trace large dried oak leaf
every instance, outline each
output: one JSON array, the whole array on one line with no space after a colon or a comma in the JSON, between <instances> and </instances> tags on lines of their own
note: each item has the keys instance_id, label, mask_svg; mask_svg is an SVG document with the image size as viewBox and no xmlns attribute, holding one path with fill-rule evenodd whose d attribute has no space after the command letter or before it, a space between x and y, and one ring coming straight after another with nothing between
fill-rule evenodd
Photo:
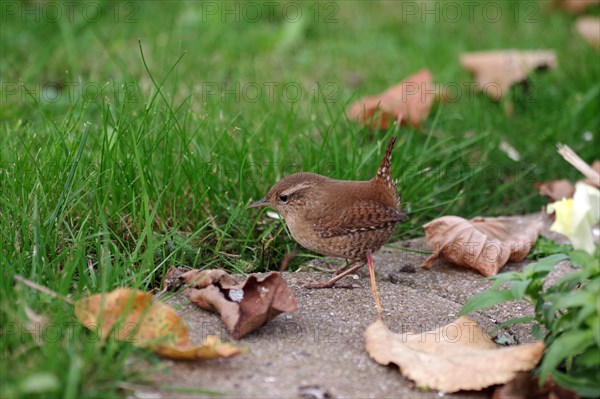
<instances>
[{"instance_id":1,"label":"large dried oak leaf","mask_svg":"<svg viewBox=\"0 0 600 399\"><path fill-rule=\"evenodd\" d=\"M386 129L393 121L399 121L403 126L409 123L413 126L419 126L427 117L436 95L429 70L423 69L391 87L384 92L373 96L364 97L349 106L347 112L349 118L372 128Z\"/></svg>"},{"instance_id":2,"label":"large dried oak leaf","mask_svg":"<svg viewBox=\"0 0 600 399\"><path fill-rule=\"evenodd\" d=\"M180 277L190 288L185 291L190 300L202 308L219 313L229 333L237 339L255 330L282 312L291 312L296 310L297 304L295 297L279 273L273 272L261 277L250 275L243 283L237 283L235 279L224 271L215 269L216 270L191 270Z\"/></svg>"},{"instance_id":3,"label":"large dried oak leaf","mask_svg":"<svg viewBox=\"0 0 600 399\"><path fill-rule=\"evenodd\" d=\"M542 222L538 220L525 220L513 218L492 218L478 217L468 220L455 216L444 216L430 222L423 226L426 234L426 238L434 252L420 266L427 269L432 267L435 260L440 257L458 265L476 270L485 276L495 275L509 261L519 261L526 257L542 230Z\"/></svg>"},{"instance_id":4,"label":"large dried oak leaf","mask_svg":"<svg viewBox=\"0 0 600 399\"><path fill-rule=\"evenodd\" d=\"M505 383L513 379L519 371L527 371L533 369L543 355L544 344L540 342L506 347L497 347L476 323L465 317L461 317L452 323L432 331L417 333L396 334L391 332L380 319L368 327L365 333L367 353L378 363L384 365L391 363L398 365L402 374L415 382L418 386L450 393L462 390L479 390L492 385Z\"/></svg>"},{"instance_id":5,"label":"large dried oak leaf","mask_svg":"<svg viewBox=\"0 0 600 399\"><path fill-rule=\"evenodd\" d=\"M460 58L460 62L463 67L475 75L478 85L478 89L486 92L489 97L495 100L500 100L508 91L513 84L525 81L529 73L534 70L540 68L550 68L555 69L557 65L557 58L554 50L523 51L513 50L498 50L491 51L468 53L462 54Z\"/></svg>"},{"instance_id":6,"label":"large dried oak leaf","mask_svg":"<svg viewBox=\"0 0 600 399\"><path fill-rule=\"evenodd\" d=\"M122 341L131 342L135 345L144 348L148 348L160 355L175 359L208 359L220 357L228 357L242 353L243 349L229 343L221 342L217 337L208 336L202 346L192 344L189 338L188 329L173 308L165 304L154 301L150 293L128 288L119 288L111 292L92 295L81 299L75 303L75 316L84 326L93 331L97 331L103 340L109 337Z\"/></svg>"}]
</instances>

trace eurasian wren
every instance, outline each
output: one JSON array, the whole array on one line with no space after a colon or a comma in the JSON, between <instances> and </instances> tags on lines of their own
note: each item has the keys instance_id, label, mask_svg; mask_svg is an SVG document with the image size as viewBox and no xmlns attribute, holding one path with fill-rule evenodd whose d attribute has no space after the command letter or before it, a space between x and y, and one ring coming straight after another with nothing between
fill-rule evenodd
<instances>
[{"instance_id":1,"label":"eurasian wren","mask_svg":"<svg viewBox=\"0 0 600 399\"><path fill-rule=\"evenodd\" d=\"M297 173L284 177L273 186L264 198L251 204L249 208L264 206L271 206L283 217L293 238L305 248L326 256L347 258L353 266L324 283L313 283L306 286L313 288L333 287L338 280L362 267L367 261L371 261L371 253L379 249L390 237L396 224L409 219L400 209L400 199L396 191L396 182L391 176L390 160L396 137L392 137L389 143L383 160L374 178L367 181L336 180L313 173Z\"/></svg>"}]
</instances>

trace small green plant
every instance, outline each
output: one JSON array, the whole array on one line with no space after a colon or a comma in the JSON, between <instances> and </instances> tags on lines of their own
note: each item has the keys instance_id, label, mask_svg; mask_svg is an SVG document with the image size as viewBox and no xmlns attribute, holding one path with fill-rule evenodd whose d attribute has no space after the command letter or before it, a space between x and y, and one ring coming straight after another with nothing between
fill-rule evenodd
<instances>
[{"instance_id":1,"label":"small green plant","mask_svg":"<svg viewBox=\"0 0 600 399\"><path fill-rule=\"evenodd\" d=\"M556 254L564 254L573 251L573 246L569 244L560 244L550 239L540 236L531 250L526 259L537 260Z\"/></svg>"},{"instance_id":2,"label":"small green plant","mask_svg":"<svg viewBox=\"0 0 600 399\"><path fill-rule=\"evenodd\" d=\"M501 323L500 327L504 327L517 323L524 323L536 320L531 333L538 339L542 339L546 345L544 356L536 371L542 384L549 375L560 385L576 392L583 397L600 397L600 388L598 384L600 380L600 267L598 246L592 255L580 250L571 250L566 253L556 253L556 249L565 250L566 246L543 240L537 243L534 252L538 254L547 253L553 254L529 265L521 272L509 272L490 277L494 281L492 287L475 295L462 307L461 314L466 314L507 301L526 300L534 306L535 312L534 316L511 319ZM551 285L544 284L545 277L553 270L555 265L563 260L570 260L575 270Z\"/></svg>"}]
</instances>

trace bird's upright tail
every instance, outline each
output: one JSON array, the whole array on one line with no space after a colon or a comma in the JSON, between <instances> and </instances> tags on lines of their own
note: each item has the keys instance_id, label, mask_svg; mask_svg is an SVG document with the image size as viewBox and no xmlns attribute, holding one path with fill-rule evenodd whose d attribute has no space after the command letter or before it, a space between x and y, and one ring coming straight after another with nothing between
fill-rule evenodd
<instances>
[{"instance_id":1,"label":"bird's upright tail","mask_svg":"<svg viewBox=\"0 0 600 399\"><path fill-rule=\"evenodd\" d=\"M376 180L379 180L387 185L392 190L396 191L396 180L392 178L391 173L391 158L393 149L397 138L394 135L390 140L390 141L387 147L385 155L375 177Z\"/></svg>"}]
</instances>

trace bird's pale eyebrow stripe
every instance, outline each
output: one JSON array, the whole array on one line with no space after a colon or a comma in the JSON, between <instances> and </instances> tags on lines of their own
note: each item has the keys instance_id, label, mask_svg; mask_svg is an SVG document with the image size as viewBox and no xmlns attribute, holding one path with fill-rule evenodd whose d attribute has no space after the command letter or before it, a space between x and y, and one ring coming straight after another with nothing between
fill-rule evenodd
<instances>
[{"instance_id":1,"label":"bird's pale eyebrow stripe","mask_svg":"<svg viewBox=\"0 0 600 399\"><path fill-rule=\"evenodd\" d=\"M293 186L282 192L280 193L283 195L290 195L300 190L313 186L313 184L312 184L304 182Z\"/></svg>"}]
</instances>

